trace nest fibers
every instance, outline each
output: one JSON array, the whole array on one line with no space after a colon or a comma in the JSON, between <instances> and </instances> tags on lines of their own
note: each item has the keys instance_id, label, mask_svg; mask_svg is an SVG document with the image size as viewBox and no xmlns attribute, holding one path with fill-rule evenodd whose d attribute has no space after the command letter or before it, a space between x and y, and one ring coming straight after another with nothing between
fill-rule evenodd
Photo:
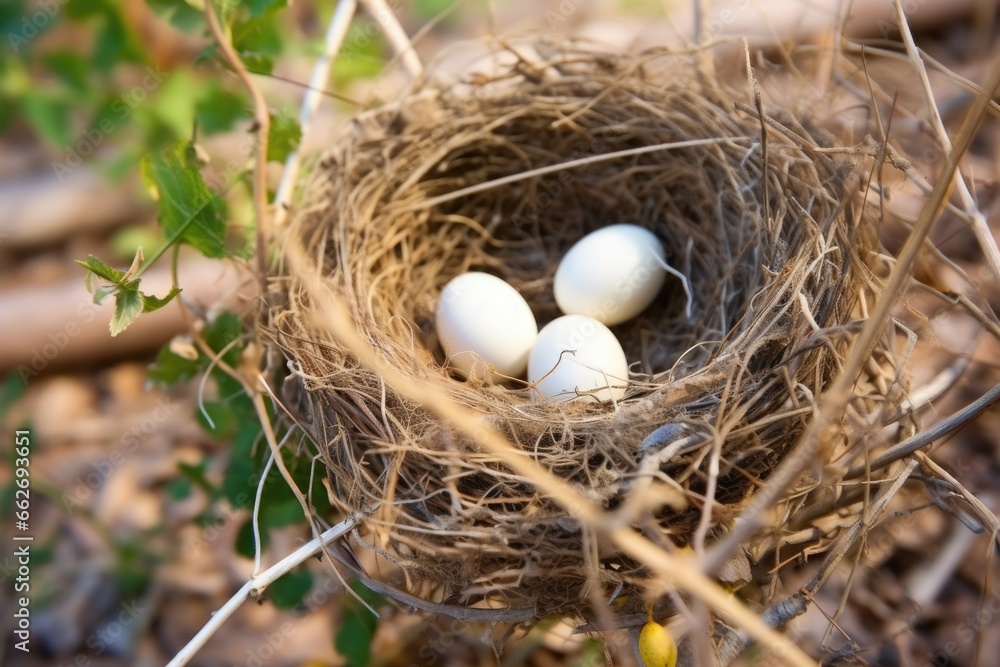
<instances>
[{"instance_id":1,"label":"nest fibers","mask_svg":"<svg viewBox=\"0 0 1000 667\"><path fill-rule=\"evenodd\" d=\"M668 550L691 543L714 478L709 540L723 531L798 438L820 393L836 373L866 307L879 293L876 213L862 201L861 157L817 148L833 144L828 134L773 108L764 152L761 127L746 90L698 86L690 56L659 53L625 57L561 45L514 52L504 74L448 85L427 83L394 105L361 115L314 167L284 243L302 244L321 264L325 285L349 302L356 328L383 359L416 382L474 410L534 460L610 512L628 512L628 520ZM379 569L391 584L426 601L465 606L531 610L532 615L583 613L595 591L605 600L641 589L648 570L601 542L499 459L481 451L463 433L400 394L357 360L311 315L316 306L300 270L288 263L272 276L268 330L288 359L298 409L327 466L333 501L340 511L365 518L354 538L400 568ZM615 222L637 222L662 238L669 263L684 279L671 276L655 303L639 317L614 328L632 365L626 397L616 405L601 405L585 397L566 403L538 402L523 382L491 387L454 378L448 370L433 328L436 300L446 282L465 271L485 271L503 278L525 296L541 326L560 314L553 298L553 275L563 253L586 233ZM852 407L861 418L900 402L899 387L863 374ZM840 455L857 441L846 421L824 444L825 456ZM875 350L869 369L893 365L884 344ZM803 492L788 504L807 502Z\"/></svg>"}]
</instances>

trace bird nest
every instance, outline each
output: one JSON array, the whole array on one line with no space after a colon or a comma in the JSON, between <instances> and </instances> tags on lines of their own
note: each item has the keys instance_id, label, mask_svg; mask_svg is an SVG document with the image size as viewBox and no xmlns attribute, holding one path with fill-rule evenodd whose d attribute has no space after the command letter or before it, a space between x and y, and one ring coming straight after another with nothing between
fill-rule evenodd
<instances>
[{"instance_id":1,"label":"bird nest","mask_svg":"<svg viewBox=\"0 0 1000 667\"><path fill-rule=\"evenodd\" d=\"M666 549L684 548L697 538L710 543L726 530L794 444L813 415L816 398L835 376L867 309L881 291L877 211L863 200L863 155L833 149L836 140L819 126L774 108L763 117L748 86L728 88L700 79L691 56L660 51L634 56L613 55L587 46L538 44L505 50L502 71L445 84L432 77L397 103L359 115L314 166L284 237L319 265L323 287L346 302L359 337L386 363L425 392L471 409L529 458L613 516L628 522ZM387 382L320 323L307 269L286 259L270 278L266 327L288 361L294 409L319 447L336 509L361 519L353 538L396 566L378 574L413 598L459 606L528 609L532 619L555 613L584 615L596 591L604 601L641 591L650 574L646 566L596 539L570 512L455 425ZM560 258L576 240L597 229L620 221L642 225L663 240L667 261L675 270L654 303L634 320L613 327L631 365L625 397L612 405L583 397L566 402L541 402L523 380L489 386L452 375L434 331L435 305L445 283L466 270L499 275L525 297L541 326L561 314L553 298L553 277ZM892 354L882 342L855 387L854 416L874 415L902 401L900 384L881 381L882 368L892 368ZM846 419L824 432L824 457L857 442Z\"/></svg>"}]
</instances>

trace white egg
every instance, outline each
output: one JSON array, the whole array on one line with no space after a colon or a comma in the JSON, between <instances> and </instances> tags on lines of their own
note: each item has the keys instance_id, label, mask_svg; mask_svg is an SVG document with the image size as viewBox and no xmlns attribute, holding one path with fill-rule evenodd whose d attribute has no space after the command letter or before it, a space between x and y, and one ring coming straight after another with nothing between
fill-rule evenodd
<instances>
[{"instance_id":1,"label":"white egg","mask_svg":"<svg viewBox=\"0 0 1000 667\"><path fill-rule=\"evenodd\" d=\"M547 324L540 332L529 357L528 376L538 393L551 400L562 401L574 399L580 394L601 402L621 400L624 395L628 376L628 363L619 341L607 327L592 317L574 314L560 317Z\"/></svg>"},{"instance_id":2,"label":"white egg","mask_svg":"<svg viewBox=\"0 0 1000 667\"><path fill-rule=\"evenodd\" d=\"M496 276L478 272L470 272L455 277L443 289L436 308L436 326L438 338L451 365L467 377L474 377L489 382L499 379L489 372L487 364L491 364L499 374L516 377L524 373L530 351L538 335L537 325L533 313L524 298L510 285Z\"/></svg>"},{"instance_id":3,"label":"white egg","mask_svg":"<svg viewBox=\"0 0 1000 667\"><path fill-rule=\"evenodd\" d=\"M636 316L654 301L665 280L664 249L659 239L649 230L633 224L614 224L588 234L571 247L558 266L554 281L555 300L564 313L588 315L609 326L621 323Z\"/></svg>"}]
</instances>

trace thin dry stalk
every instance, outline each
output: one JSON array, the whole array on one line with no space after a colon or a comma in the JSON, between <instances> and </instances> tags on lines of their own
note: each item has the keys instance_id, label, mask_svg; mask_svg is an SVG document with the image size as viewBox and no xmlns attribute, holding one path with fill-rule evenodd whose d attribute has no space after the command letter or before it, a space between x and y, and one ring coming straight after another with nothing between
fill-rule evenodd
<instances>
[{"instance_id":1,"label":"thin dry stalk","mask_svg":"<svg viewBox=\"0 0 1000 667\"><path fill-rule=\"evenodd\" d=\"M310 133L313 117L318 109L335 60L346 36L357 9L357 0L339 0L335 9L326 33L323 52L315 62L301 106L298 119L302 137ZM298 182L301 160L300 149L296 146L289 153L284 164L281 178L275 195L273 221L275 228L280 227L285 223L295 187Z\"/></svg>"},{"instance_id":2,"label":"thin dry stalk","mask_svg":"<svg viewBox=\"0 0 1000 667\"><path fill-rule=\"evenodd\" d=\"M756 494L737 527L708 554L705 565L707 571L713 571L726 560L731 553L765 523L764 513L780 501L810 463L820 453L824 440L823 435L834 423L854 394L852 390L864 365L871 356L887 325L905 285L910 281L913 267L931 227L941 214L953 185L958 165L971 144L996 90L1000 85L1000 62L993 69L989 80L969 111L933 190L899 256L874 309L857 339L852 344L850 355L830 389L820 397L819 410L796 445L792 454L784 460L763 489Z\"/></svg>"}]
</instances>

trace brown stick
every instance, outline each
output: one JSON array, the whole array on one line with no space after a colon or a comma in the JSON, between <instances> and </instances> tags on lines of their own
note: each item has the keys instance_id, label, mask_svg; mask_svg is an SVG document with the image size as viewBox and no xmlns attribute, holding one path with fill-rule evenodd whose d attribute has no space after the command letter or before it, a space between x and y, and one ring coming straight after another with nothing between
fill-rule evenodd
<instances>
[{"instance_id":1,"label":"brown stick","mask_svg":"<svg viewBox=\"0 0 1000 667\"><path fill-rule=\"evenodd\" d=\"M50 172L36 173L0 186L0 249L18 250L60 243L81 232L101 233L131 220L141 219L143 207L126 184L111 185L90 170L80 168L60 179Z\"/></svg>"},{"instance_id":2,"label":"brown stick","mask_svg":"<svg viewBox=\"0 0 1000 667\"><path fill-rule=\"evenodd\" d=\"M57 284L0 291L0 371L18 371L26 383L43 374L80 364L117 359L156 349L187 328L180 309L172 304L158 311L144 315L118 337L111 338L108 327L114 308L114 299L109 298L101 305L96 305L85 289L82 269L79 275ZM210 260L199 259L186 262L179 268L183 298L196 304L213 305L246 284L249 299L253 291L249 275L234 265ZM169 267L152 268L143 278L143 289L157 295L165 294L172 284Z\"/></svg>"},{"instance_id":3,"label":"brown stick","mask_svg":"<svg viewBox=\"0 0 1000 667\"><path fill-rule=\"evenodd\" d=\"M253 100L254 112L254 123L256 127L256 161L253 173L253 198L256 222L256 250L257 274L262 287L267 275L268 239L267 177L267 150L269 137L270 117L266 101L240 58L226 38L219 23L211 0L205 0L204 9L207 23L222 54L238 76Z\"/></svg>"}]
</instances>

